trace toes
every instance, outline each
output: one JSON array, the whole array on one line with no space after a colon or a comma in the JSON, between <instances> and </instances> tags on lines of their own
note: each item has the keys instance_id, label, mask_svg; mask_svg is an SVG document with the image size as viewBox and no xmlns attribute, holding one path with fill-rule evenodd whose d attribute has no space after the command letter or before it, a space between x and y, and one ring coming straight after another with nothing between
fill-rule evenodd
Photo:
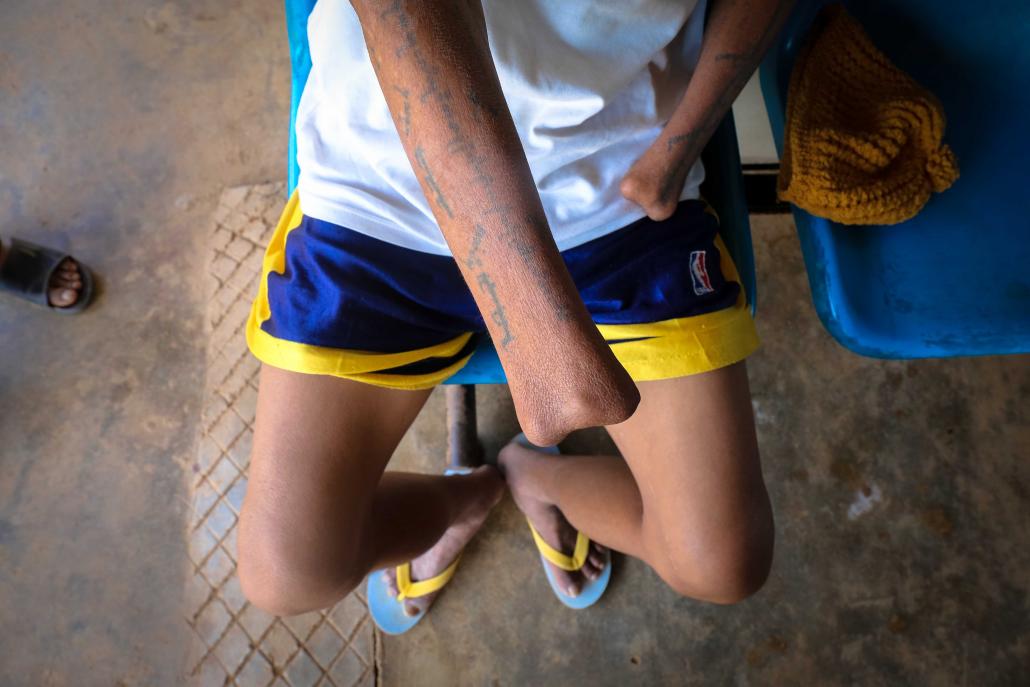
<instances>
[{"instance_id":1,"label":"toes","mask_svg":"<svg viewBox=\"0 0 1030 687\"><path fill-rule=\"evenodd\" d=\"M386 582L389 593L395 600L399 593L397 582L396 573L395 569L386 569L381 574ZM406 599L403 603L403 608L404 612L407 616L412 617L419 615L422 611L422 603L424 600L421 596L418 600Z\"/></svg>"},{"instance_id":2,"label":"toes","mask_svg":"<svg viewBox=\"0 0 1030 687\"><path fill-rule=\"evenodd\" d=\"M560 588L564 590L567 595L571 597L575 597L579 595L582 587L582 579L580 575L573 576L568 572L555 567L555 578Z\"/></svg>"},{"instance_id":3,"label":"toes","mask_svg":"<svg viewBox=\"0 0 1030 687\"><path fill-rule=\"evenodd\" d=\"M80 272L78 265L72 259L67 259L58 265L56 271L58 274L65 275L72 277L78 276Z\"/></svg>"},{"instance_id":4,"label":"toes","mask_svg":"<svg viewBox=\"0 0 1030 687\"><path fill-rule=\"evenodd\" d=\"M65 259L58 267L51 278L48 300L53 307L69 307L75 303L83 287L82 276L75 262L70 259Z\"/></svg>"},{"instance_id":5,"label":"toes","mask_svg":"<svg viewBox=\"0 0 1030 687\"><path fill-rule=\"evenodd\" d=\"M56 277L51 283L51 287L56 288L66 288L81 289L82 282L81 277L77 275L71 276L64 276L63 274Z\"/></svg>"},{"instance_id":6,"label":"toes","mask_svg":"<svg viewBox=\"0 0 1030 687\"><path fill-rule=\"evenodd\" d=\"M592 542L587 559L582 569L583 576L588 580L592 581L598 579L601 575L607 563L606 555L607 549L601 545Z\"/></svg>"},{"instance_id":7,"label":"toes","mask_svg":"<svg viewBox=\"0 0 1030 687\"><path fill-rule=\"evenodd\" d=\"M49 294L49 300L51 304L56 307L66 307L71 305L76 301L77 293L75 290L68 288L62 288L58 289L52 289Z\"/></svg>"}]
</instances>

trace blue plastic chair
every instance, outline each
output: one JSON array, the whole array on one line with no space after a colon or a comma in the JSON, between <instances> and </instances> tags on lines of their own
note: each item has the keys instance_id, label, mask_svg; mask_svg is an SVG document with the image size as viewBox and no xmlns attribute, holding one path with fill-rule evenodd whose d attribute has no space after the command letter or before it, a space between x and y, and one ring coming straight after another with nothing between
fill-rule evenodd
<instances>
[{"instance_id":1,"label":"blue plastic chair","mask_svg":"<svg viewBox=\"0 0 1030 687\"><path fill-rule=\"evenodd\" d=\"M701 156L707 171L702 193L720 217L722 237L735 263L751 308L755 312L756 294L754 257L738 147L732 115L727 114ZM285 0L286 17L292 65L292 98L289 153L288 192L292 194L299 177L296 144L296 118L298 105L311 68L311 61L307 32L307 20L317 0ZM506 383L506 378L490 338L485 337L463 369L449 379L446 384L477 384Z\"/></svg>"},{"instance_id":2,"label":"blue plastic chair","mask_svg":"<svg viewBox=\"0 0 1030 687\"><path fill-rule=\"evenodd\" d=\"M934 196L920 214L901 225L858 227L840 225L795 209L796 222L816 310L829 333L851 351L879 358L914 358L1030 352L1030 204L1026 163L1030 156L1030 6L1026 0L997 0L985 4L954 0L864 0L844 3L888 57L941 99L948 119L946 138L959 159L961 177L949 191ZM760 70L762 88L777 145L782 154L786 94L795 56L824 0L801 0Z\"/></svg>"}]
</instances>

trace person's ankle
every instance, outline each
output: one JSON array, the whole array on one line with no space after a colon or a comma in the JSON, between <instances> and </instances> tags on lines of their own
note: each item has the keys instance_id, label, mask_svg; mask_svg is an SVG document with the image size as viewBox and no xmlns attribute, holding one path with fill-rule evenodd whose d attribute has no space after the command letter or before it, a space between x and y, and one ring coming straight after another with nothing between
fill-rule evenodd
<instances>
[{"instance_id":1,"label":"person's ankle","mask_svg":"<svg viewBox=\"0 0 1030 687\"><path fill-rule=\"evenodd\" d=\"M453 477L456 481L452 483L451 503L458 506L453 513L451 522L460 522L489 510L498 503L503 495L504 482L497 469L492 466L480 466L468 475L457 475Z\"/></svg>"},{"instance_id":2,"label":"person's ankle","mask_svg":"<svg viewBox=\"0 0 1030 687\"><path fill-rule=\"evenodd\" d=\"M555 502L551 497L554 483L559 479L557 475L564 463L555 457L515 441L502 449L501 464L517 463L517 467L505 473L505 479L510 484L517 480L519 488L530 491L534 497L548 503Z\"/></svg>"}]
</instances>

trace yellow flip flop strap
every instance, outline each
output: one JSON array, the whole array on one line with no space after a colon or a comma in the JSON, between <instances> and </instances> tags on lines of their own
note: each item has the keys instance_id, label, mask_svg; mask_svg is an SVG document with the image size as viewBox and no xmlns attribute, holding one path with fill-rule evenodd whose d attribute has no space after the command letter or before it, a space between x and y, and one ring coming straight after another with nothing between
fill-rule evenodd
<instances>
[{"instance_id":1,"label":"yellow flip flop strap","mask_svg":"<svg viewBox=\"0 0 1030 687\"><path fill-rule=\"evenodd\" d=\"M531 523L528 523L537 547L541 553L547 560L563 570L574 572L580 570L586 562L589 550L590 538L581 532L577 532L577 539L573 555L571 557L551 547L542 537Z\"/></svg>"},{"instance_id":2,"label":"yellow flip flop strap","mask_svg":"<svg viewBox=\"0 0 1030 687\"><path fill-rule=\"evenodd\" d=\"M411 581L411 562L396 567L397 582L399 593L396 597L398 601L425 596L436 592L443 588L451 579L454 575L461 557L460 554L450 566L437 576L429 579L415 582Z\"/></svg>"}]
</instances>

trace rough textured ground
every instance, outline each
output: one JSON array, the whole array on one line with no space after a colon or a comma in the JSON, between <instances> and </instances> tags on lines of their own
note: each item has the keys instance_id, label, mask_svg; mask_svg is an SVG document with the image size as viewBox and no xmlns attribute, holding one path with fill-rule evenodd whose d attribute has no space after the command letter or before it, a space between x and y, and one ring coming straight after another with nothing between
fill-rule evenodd
<instances>
[{"instance_id":1,"label":"rough textured ground","mask_svg":"<svg viewBox=\"0 0 1030 687\"><path fill-rule=\"evenodd\" d=\"M100 275L102 292L93 309L79 318L59 317L8 298L0 298L0 685L177 685L190 634L183 617L183 588L189 568L184 530L189 510L186 470L194 454L200 417L206 337L203 333L205 246L211 216L222 188L284 177L289 80L281 3L191 0L6 0L0 4L0 232L72 250Z\"/></svg>"},{"instance_id":2,"label":"rough textured ground","mask_svg":"<svg viewBox=\"0 0 1030 687\"><path fill-rule=\"evenodd\" d=\"M187 585L184 615L193 632L185 670L190 682L199 686L235 684L253 687L286 683L295 686L321 684L336 687L375 684L375 636L362 593L354 593L327 610L278 619L247 603L235 573L237 525L246 488L257 396L258 361L248 352L243 333L265 249L283 204L285 184L277 183L227 189L220 197L209 235L207 308L209 329L201 440L189 471L193 498L188 528L189 556L192 572Z\"/></svg>"},{"instance_id":3,"label":"rough textured ground","mask_svg":"<svg viewBox=\"0 0 1030 687\"><path fill-rule=\"evenodd\" d=\"M301 655L332 671L338 646L320 616L269 624L265 635L240 602L221 554L232 555L232 537L217 546L198 532L229 536L241 477L205 462L201 435L220 407L204 392L207 346L205 275L210 222L222 189L283 178L288 79L280 3L137 0L8 0L0 5L0 232L71 248L103 277L98 306L81 318L61 318L0 297L0 685L178 685L210 646L217 661L194 676L200 684L221 684L218 668L239 658L238 685L266 684L258 655L285 669L280 681L299 686L321 676ZM381 639L378 667L361 669L385 685L521 684L1027 684L1030 661L1030 561L1025 542L1030 520L1029 366L1026 357L884 363L858 358L833 344L815 320L788 219L755 221L763 347L750 364L762 448L779 527L774 575L758 597L736 608L716 608L672 597L642 565L619 559L610 593L596 610L574 615L552 600L522 521L507 501L463 559L462 570L429 618L411 636ZM402 446L395 464L438 471L443 459L443 399L436 394ZM480 429L490 455L517 430L504 389L480 392ZM250 377L235 379L231 368L213 387L244 421ZM227 496L205 509L192 489L207 482ZM235 624L202 613L212 588ZM602 450L604 434L584 433L569 445ZM357 637L336 614L329 614L344 643ZM241 430L218 450L235 457ZM296 646L311 634L306 655Z\"/></svg>"},{"instance_id":4,"label":"rough textured ground","mask_svg":"<svg viewBox=\"0 0 1030 687\"><path fill-rule=\"evenodd\" d=\"M196 634L189 666L197 684L221 684L229 674L241 685L267 685L279 671L290 684L348 684L375 678L384 685L439 684L575 684L585 675L594 684L882 684L1020 684L1030 655L1027 599L1030 559L1018 534L1027 524L1030 430L1023 407L1030 391L1030 369L1023 358L888 362L859 358L832 342L813 313L790 217L754 217L763 348L750 362L757 424L780 533L774 572L765 590L746 603L727 609L677 598L641 563L618 558L615 580L601 605L582 613L568 611L551 596L523 520L507 501L463 557L461 572L425 622L402 639L373 634L359 591L330 611L278 621L244 604L233 571L236 517L243 492L255 396L256 361L246 353L242 333L263 245L283 203L281 184L229 189L215 213L211 243L210 338L203 438L191 470L196 487L189 550L196 571L187 596L187 618ZM446 440L442 393L436 392L403 443L392 465L422 471L441 471ZM479 428L489 458L518 430L505 387L479 388ZM604 431L574 435L566 450L613 451Z\"/></svg>"},{"instance_id":5,"label":"rough textured ground","mask_svg":"<svg viewBox=\"0 0 1030 687\"><path fill-rule=\"evenodd\" d=\"M754 599L728 609L677 598L640 562L618 558L610 591L595 609L577 613L565 609L551 595L524 523L509 499L465 557L456 580L425 623L410 638L382 640L383 684L532 684L793 685L1021 685L1030 680L1030 555L1024 543L1030 520L1030 416L1030 368L1025 357L889 362L860 358L839 347L821 327L811 305L798 244L789 216L752 218L759 275L759 327L765 343L749 364L763 463L778 525L775 565L769 583ZM437 470L445 447L442 394L434 394L394 463ZM506 390L495 387L479 391L480 431L490 456L517 430ZM568 450L611 450L603 432L586 432L569 441Z\"/></svg>"}]
</instances>

